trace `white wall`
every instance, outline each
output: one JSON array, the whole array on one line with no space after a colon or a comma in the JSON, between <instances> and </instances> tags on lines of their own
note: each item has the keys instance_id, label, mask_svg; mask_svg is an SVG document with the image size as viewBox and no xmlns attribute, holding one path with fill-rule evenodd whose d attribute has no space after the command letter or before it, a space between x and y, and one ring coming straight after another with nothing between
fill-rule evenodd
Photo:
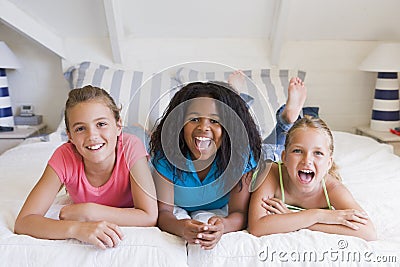
<instances>
[{"instance_id":1,"label":"white wall","mask_svg":"<svg viewBox=\"0 0 400 267\"><path fill-rule=\"evenodd\" d=\"M10 95L12 101L14 114L18 114L20 106L24 104L30 104L34 106L36 114L43 115L44 122L48 125L47 130L52 132L57 126L60 121L62 112L62 108L65 102L68 91L68 85L62 74L61 61L59 57L42 46L4 25L0 23L0 39L6 43L18 58L21 64L21 68L16 70L7 70Z\"/></svg>"},{"instance_id":2,"label":"white wall","mask_svg":"<svg viewBox=\"0 0 400 267\"><path fill-rule=\"evenodd\" d=\"M305 42L287 42L281 53L280 68L299 68L307 71L306 82L308 89L308 95L307 104L320 106L321 115L333 129L353 132L355 126L368 124L371 113L372 99L376 74L359 71L357 67L370 50L377 44L373 42L329 41L309 41ZM85 60L93 60L99 63L110 64L111 53L106 40L67 40L67 51L72 57L62 63L60 58L34 42L18 34L0 23L0 31L1 39L7 42L11 48L22 61L23 68L9 72L10 89L15 108L22 104L28 103L35 105L38 114L43 114L51 130L57 127L68 90L62 75L62 67L67 67L72 61L76 63ZM239 68L251 68L270 67L268 41L260 39L132 39L126 41L123 49L124 61L124 67L132 68L146 71L157 72L163 69L180 63L192 61L213 61Z\"/></svg>"},{"instance_id":3,"label":"white wall","mask_svg":"<svg viewBox=\"0 0 400 267\"><path fill-rule=\"evenodd\" d=\"M367 55L377 44L373 42L341 41L310 41L306 42L288 42L282 52L281 61L281 65L296 66L307 71L306 82L308 89L308 96L306 104L320 106L320 115L328 124L333 129L354 132L356 126L364 125L368 125L371 115L372 101L374 93L376 73L366 72L358 70L358 66Z\"/></svg>"}]
</instances>

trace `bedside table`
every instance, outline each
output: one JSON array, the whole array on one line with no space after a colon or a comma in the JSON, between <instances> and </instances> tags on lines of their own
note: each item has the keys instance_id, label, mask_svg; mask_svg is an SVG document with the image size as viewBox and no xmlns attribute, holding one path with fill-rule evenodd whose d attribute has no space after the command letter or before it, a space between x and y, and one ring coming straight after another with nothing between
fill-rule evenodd
<instances>
[{"instance_id":1,"label":"bedside table","mask_svg":"<svg viewBox=\"0 0 400 267\"><path fill-rule=\"evenodd\" d=\"M364 126L360 127L356 127L356 134L370 137L378 141L379 142L388 144L392 145L394 150L394 154L400 156L400 136L393 134L388 131L387 132L379 131L375 131L369 128L369 126Z\"/></svg>"},{"instance_id":2,"label":"bedside table","mask_svg":"<svg viewBox=\"0 0 400 267\"><path fill-rule=\"evenodd\" d=\"M20 125L14 126L14 130L12 131L4 132L0 132L0 154L9 149L16 146L21 143L22 143L26 138L46 133L45 132L46 126L46 124L42 123L43 124L35 125Z\"/></svg>"}]
</instances>

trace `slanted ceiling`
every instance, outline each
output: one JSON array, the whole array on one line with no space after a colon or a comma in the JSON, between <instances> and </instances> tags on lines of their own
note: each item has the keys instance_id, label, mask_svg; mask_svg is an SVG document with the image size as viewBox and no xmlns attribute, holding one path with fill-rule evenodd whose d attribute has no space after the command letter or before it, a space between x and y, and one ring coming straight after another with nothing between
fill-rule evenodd
<instances>
[{"instance_id":1,"label":"slanted ceiling","mask_svg":"<svg viewBox=\"0 0 400 267\"><path fill-rule=\"evenodd\" d=\"M65 45L67 39L108 39L114 63L121 63L123 57L121 48L127 39L144 38L260 38L269 40L273 63L277 61L283 44L288 41L335 40L366 41L400 41L400 0L252 0L248 1L238 0L205 0L199 1L187 0L65 0L0 0L0 21L38 42L63 58L68 58Z\"/></svg>"}]
</instances>

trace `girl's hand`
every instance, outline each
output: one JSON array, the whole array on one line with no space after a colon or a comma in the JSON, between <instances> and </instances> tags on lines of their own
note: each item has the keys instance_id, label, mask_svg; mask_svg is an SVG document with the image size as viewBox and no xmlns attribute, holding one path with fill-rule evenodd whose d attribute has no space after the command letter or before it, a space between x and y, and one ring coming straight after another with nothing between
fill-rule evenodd
<instances>
[{"instance_id":1,"label":"girl's hand","mask_svg":"<svg viewBox=\"0 0 400 267\"><path fill-rule=\"evenodd\" d=\"M104 221L99 222L82 222L76 225L72 230L74 238L84 242L92 244L102 249L110 248L115 247L120 243L123 237L123 234L119 227L115 224Z\"/></svg>"},{"instance_id":2,"label":"girl's hand","mask_svg":"<svg viewBox=\"0 0 400 267\"><path fill-rule=\"evenodd\" d=\"M208 250L214 248L217 243L221 238L221 237L224 232L224 225L222 221L222 218L217 216L212 216L208 221L207 231L198 234L195 243L200 245L202 249Z\"/></svg>"},{"instance_id":3,"label":"girl's hand","mask_svg":"<svg viewBox=\"0 0 400 267\"><path fill-rule=\"evenodd\" d=\"M85 222L86 221L91 221L90 218L91 218L90 214L95 210L95 206L97 206L93 203L80 203L78 204L73 204L65 206L60 210L59 217L60 220L69 220Z\"/></svg>"},{"instance_id":4,"label":"girl's hand","mask_svg":"<svg viewBox=\"0 0 400 267\"><path fill-rule=\"evenodd\" d=\"M198 244L198 237L197 239L198 234L208 230L208 226L205 224L199 221L190 219L185 219L183 220L184 222L183 237L188 243L193 244Z\"/></svg>"},{"instance_id":5,"label":"girl's hand","mask_svg":"<svg viewBox=\"0 0 400 267\"><path fill-rule=\"evenodd\" d=\"M269 198L263 197L262 200L263 201L261 205L266 211L266 212L268 215L273 214L280 214L291 213L292 211L288 209L284 203L279 199L275 198Z\"/></svg>"},{"instance_id":6,"label":"girl's hand","mask_svg":"<svg viewBox=\"0 0 400 267\"><path fill-rule=\"evenodd\" d=\"M347 209L345 210L317 210L321 213L320 214L318 221L319 223L330 224L336 224L343 225L350 228L354 230L358 230L359 228L354 222L360 223L365 225L366 224L367 224L368 217L366 213L358 210L352 209Z\"/></svg>"}]
</instances>

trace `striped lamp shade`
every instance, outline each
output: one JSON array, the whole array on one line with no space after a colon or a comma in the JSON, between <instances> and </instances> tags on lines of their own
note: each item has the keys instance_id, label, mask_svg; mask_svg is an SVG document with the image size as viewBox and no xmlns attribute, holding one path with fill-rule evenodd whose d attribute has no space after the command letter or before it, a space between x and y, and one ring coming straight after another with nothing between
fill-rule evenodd
<instances>
[{"instance_id":1,"label":"striped lamp shade","mask_svg":"<svg viewBox=\"0 0 400 267\"><path fill-rule=\"evenodd\" d=\"M371 123L370 125L371 129L379 131L387 131L388 129L398 127L400 124L400 112L399 91L398 76L397 72L379 72L376 83L375 92L373 103Z\"/></svg>"},{"instance_id":2,"label":"striped lamp shade","mask_svg":"<svg viewBox=\"0 0 400 267\"><path fill-rule=\"evenodd\" d=\"M8 88L8 84L5 69L1 68L0 69L0 125L3 126L14 126L14 123L12 109L11 101Z\"/></svg>"}]
</instances>

